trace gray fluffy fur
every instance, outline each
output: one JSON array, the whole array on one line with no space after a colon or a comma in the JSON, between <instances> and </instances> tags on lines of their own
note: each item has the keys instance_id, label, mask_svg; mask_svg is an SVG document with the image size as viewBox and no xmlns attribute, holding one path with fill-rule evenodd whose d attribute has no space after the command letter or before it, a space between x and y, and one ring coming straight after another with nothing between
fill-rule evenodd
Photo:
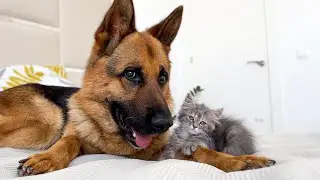
<instances>
[{"instance_id":1,"label":"gray fluffy fur","mask_svg":"<svg viewBox=\"0 0 320 180\"><path fill-rule=\"evenodd\" d=\"M238 120L228 117L223 114L223 109L219 109L215 110L211 109L204 104L197 103L197 98L202 89L198 86L188 93L179 112L175 119L179 124L172 133L168 143L161 155L160 159L173 159L178 151L181 150L184 155L191 155L196 149L199 146L227 153L233 155L237 155L252 154L256 152L254 138L251 132Z\"/></svg>"},{"instance_id":2,"label":"gray fluffy fur","mask_svg":"<svg viewBox=\"0 0 320 180\"><path fill-rule=\"evenodd\" d=\"M213 137L214 140L215 138L216 149L217 151L227 153L235 156L242 155L248 155L252 154L256 152L256 149L254 137L250 131L241 123L242 122L231 117L222 116L220 120L220 125L215 131Z\"/></svg>"}]
</instances>

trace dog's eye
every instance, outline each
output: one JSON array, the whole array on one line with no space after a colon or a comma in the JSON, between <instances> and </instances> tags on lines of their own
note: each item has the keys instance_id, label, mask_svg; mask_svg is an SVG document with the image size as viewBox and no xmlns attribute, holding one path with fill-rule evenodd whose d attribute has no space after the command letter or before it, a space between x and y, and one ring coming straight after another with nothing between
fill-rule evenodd
<instances>
[{"instance_id":1,"label":"dog's eye","mask_svg":"<svg viewBox=\"0 0 320 180\"><path fill-rule=\"evenodd\" d=\"M136 71L138 70L132 69L127 69L129 70L125 70L124 75L129 81L135 81L137 84L140 80L140 77L138 72Z\"/></svg>"},{"instance_id":2,"label":"dog's eye","mask_svg":"<svg viewBox=\"0 0 320 180\"><path fill-rule=\"evenodd\" d=\"M166 83L167 81L167 76L163 75L162 74L159 78L160 85L161 83L162 85Z\"/></svg>"},{"instance_id":3,"label":"dog's eye","mask_svg":"<svg viewBox=\"0 0 320 180\"><path fill-rule=\"evenodd\" d=\"M168 74L165 70L163 66L159 67L161 68L158 81L159 81L159 84L162 85L166 84L168 80Z\"/></svg>"},{"instance_id":4,"label":"dog's eye","mask_svg":"<svg viewBox=\"0 0 320 180\"><path fill-rule=\"evenodd\" d=\"M125 74L126 78L130 79L134 79L136 76L136 72L132 71L133 70L129 70L125 72Z\"/></svg>"},{"instance_id":5,"label":"dog's eye","mask_svg":"<svg viewBox=\"0 0 320 180\"><path fill-rule=\"evenodd\" d=\"M202 126L206 125L206 122L202 121L200 123L201 127Z\"/></svg>"}]
</instances>

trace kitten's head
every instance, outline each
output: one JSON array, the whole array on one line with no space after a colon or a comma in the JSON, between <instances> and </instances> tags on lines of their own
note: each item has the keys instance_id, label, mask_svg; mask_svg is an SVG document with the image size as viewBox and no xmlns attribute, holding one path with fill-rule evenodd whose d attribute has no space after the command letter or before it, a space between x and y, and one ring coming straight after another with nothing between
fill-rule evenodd
<instances>
[{"instance_id":1,"label":"kitten's head","mask_svg":"<svg viewBox=\"0 0 320 180\"><path fill-rule=\"evenodd\" d=\"M223 109L219 109L215 110L211 109L204 104L200 104L197 102L197 98L202 89L198 86L188 93L179 113L178 118L180 125L187 129L192 134L199 134L203 133L207 134L212 133L215 129L216 125L219 125L219 120L223 112Z\"/></svg>"},{"instance_id":2,"label":"kitten's head","mask_svg":"<svg viewBox=\"0 0 320 180\"><path fill-rule=\"evenodd\" d=\"M213 110L209 108L203 104L195 104L194 106L180 111L178 119L180 123L180 125L187 129L191 134L203 134L201 133L209 134L213 132L215 130L216 126L220 124L219 119L222 113L223 109L215 110Z\"/></svg>"}]
</instances>

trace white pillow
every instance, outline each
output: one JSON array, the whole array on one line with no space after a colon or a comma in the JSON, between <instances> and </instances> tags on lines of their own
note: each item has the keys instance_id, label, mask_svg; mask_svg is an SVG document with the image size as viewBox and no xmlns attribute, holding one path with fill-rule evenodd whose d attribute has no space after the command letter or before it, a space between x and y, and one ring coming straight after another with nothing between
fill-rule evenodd
<instances>
[{"instance_id":1,"label":"white pillow","mask_svg":"<svg viewBox=\"0 0 320 180\"><path fill-rule=\"evenodd\" d=\"M68 81L67 78L67 74L64 67L61 65L46 66L32 65L13 65L15 66L11 66L0 69L0 91L1 91L21 85L31 83L36 83L46 85L67 86L65 87L75 86L75 85Z\"/></svg>"}]
</instances>

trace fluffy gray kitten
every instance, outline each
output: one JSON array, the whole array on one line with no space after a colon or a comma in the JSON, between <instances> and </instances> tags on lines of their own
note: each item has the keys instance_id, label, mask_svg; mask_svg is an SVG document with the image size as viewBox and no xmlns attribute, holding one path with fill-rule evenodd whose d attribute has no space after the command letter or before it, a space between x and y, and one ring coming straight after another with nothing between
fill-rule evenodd
<instances>
[{"instance_id":1,"label":"fluffy gray kitten","mask_svg":"<svg viewBox=\"0 0 320 180\"><path fill-rule=\"evenodd\" d=\"M160 159L173 159L178 151L181 150L184 155L191 155L194 150L199 146L227 153L233 155L237 155L252 154L256 152L254 140L252 133L239 121L223 115L223 109L219 109L215 110L211 109L201 102L201 104L197 102L197 97L202 90L199 85L188 93L179 112L175 119L178 123L178 125L171 134L168 145L166 145L165 149L162 153Z\"/></svg>"}]
</instances>

